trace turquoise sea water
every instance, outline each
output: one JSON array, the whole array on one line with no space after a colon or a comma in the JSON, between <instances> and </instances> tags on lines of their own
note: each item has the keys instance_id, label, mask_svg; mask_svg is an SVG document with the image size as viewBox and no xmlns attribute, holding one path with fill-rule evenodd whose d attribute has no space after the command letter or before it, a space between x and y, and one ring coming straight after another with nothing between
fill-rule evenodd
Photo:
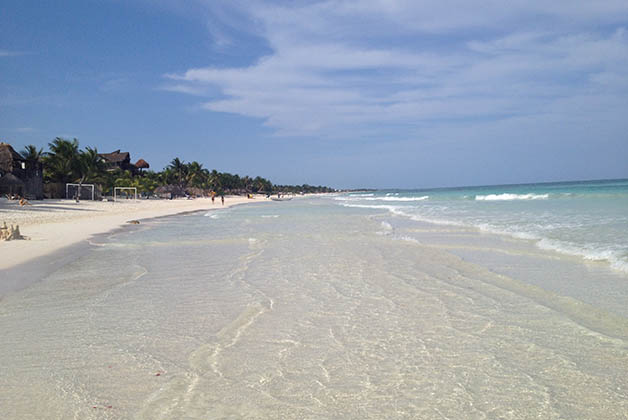
<instances>
[{"instance_id":1,"label":"turquoise sea water","mask_svg":"<svg viewBox=\"0 0 628 420\"><path fill-rule=\"evenodd\" d=\"M383 209L393 214L415 220L443 225L471 227L486 232L501 234L532 241L541 249L552 250L594 261L606 261L614 269L628 274L628 180L590 181L531 184L420 190L394 190L349 194L335 198L339 203L348 207Z\"/></svg>"},{"instance_id":2,"label":"turquoise sea water","mask_svg":"<svg viewBox=\"0 0 628 420\"><path fill-rule=\"evenodd\" d=\"M542 239L521 239L513 236L555 233L543 239L591 246L583 237L593 230L614 232L595 242L621 253L621 208L625 200L625 184L617 182L614 187L586 186L525 186L423 191L397 191L300 198L148 220L93 239L84 252L48 270L41 279L0 298L0 406L5 419L330 419L625 419L628 408L628 283L626 274L606 260L592 260L538 247ZM594 196L616 196L617 204L596 209ZM580 226L571 234L565 226Z\"/></svg>"}]
</instances>

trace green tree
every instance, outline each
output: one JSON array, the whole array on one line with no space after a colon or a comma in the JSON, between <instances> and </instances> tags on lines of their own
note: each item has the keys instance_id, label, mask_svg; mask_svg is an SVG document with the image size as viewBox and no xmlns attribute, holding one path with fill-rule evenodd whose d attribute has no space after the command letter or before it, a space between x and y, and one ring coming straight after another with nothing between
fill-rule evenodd
<instances>
[{"instance_id":1,"label":"green tree","mask_svg":"<svg viewBox=\"0 0 628 420\"><path fill-rule=\"evenodd\" d=\"M177 176L179 186L183 186L183 181L186 170L186 166L184 162L182 161L177 157L176 156L171 162L168 168L172 170Z\"/></svg>"},{"instance_id":2,"label":"green tree","mask_svg":"<svg viewBox=\"0 0 628 420\"><path fill-rule=\"evenodd\" d=\"M207 170L202 167L203 165L196 161L187 164L186 173L187 177L186 178L187 184L193 187L202 188L206 182L209 175Z\"/></svg>"},{"instance_id":3,"label":"green tree","mask_svg":"<svg viewBox=\"0 0 628 420\"><path fill-rule=\"evenodd\" d=\"M72 182L78 178L79 166L79 142L75 137L72 141L57 137L49 145L50 152L47 153L44 159L44 175L48 181L67 183Z\"/></svg>"},{"instance_id":4,"label":"green tree","mask_svg":"<svg viewBox=\"0 0 628 420\"><path fill-rule=\"evenodd\" d=\"M213 169L211 172L208 176L207 185L208 183L208 188L214 191L218 192L222 188L220 184L220 175L217 170Z\"/></svg>"},{"instance_id":5,"label":"green tree","mask_svg":"<svg viewBox=\"0 0 628 420\"><path fill-rule=\"evenodd\" d=\"M83 183L88 180L95 181L104 173L104 163L98 153L96 148L86 147L84 151L80 151L77 160L76 167L79 178L78 179L79 186L77 191L76 200L79 201L80 193Z\"/></svg>"},{"instance_id":6,"label":"green tree","mask_svg":"<svg viewBox=\"0 0 628 420\"><path fill-rule=\"evenodd\" d=\"M44 155L43 149L37 149L37 147L33 145L27 145L20 153L22 157L26 160L26 167L31 170L36 169L39 163L42 162Z\"/></svg>"}]
</instances>

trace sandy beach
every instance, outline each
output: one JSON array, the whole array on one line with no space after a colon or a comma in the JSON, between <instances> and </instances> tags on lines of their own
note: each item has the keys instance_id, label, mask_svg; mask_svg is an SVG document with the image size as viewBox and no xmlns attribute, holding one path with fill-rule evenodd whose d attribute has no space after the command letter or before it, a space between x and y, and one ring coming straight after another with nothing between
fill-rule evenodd
<instances>
[{"instance_id":1,"label":"sandy beach","mask_svg":"<svg viewBox=\"0 0 628 420\"><path fill-rule=\"evenodd\" d=\"M0 224L5 222L9 225L19 225L21 232L29 240L6 241L0 242L0 270L11 268L88 239L94 235L104 233L124 225L131 220L138 220L194 211L223 208L246 203L260 202L267 199L262 195L257 195L253 200L242 196L227 196L223 207L218 197L213 204L210 198L163 200L125 200L114 202L89 201L85 200L78 203L72 200L55 200L33 201L31 206L19 206L18 202L0 199Z\"/></svg>"}]
</instances>

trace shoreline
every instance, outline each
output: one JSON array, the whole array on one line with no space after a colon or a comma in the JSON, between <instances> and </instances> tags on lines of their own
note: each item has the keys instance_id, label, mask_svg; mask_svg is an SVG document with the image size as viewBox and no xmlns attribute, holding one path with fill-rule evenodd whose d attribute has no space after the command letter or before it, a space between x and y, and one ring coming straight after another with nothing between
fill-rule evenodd
<instances>
[{"instance_id":1,"label":"shoreline","mask_svg":"<svg viewBox=\"0 0 628 420\"><path fill-rule=\"evenodd\" d=\"M17 268L25 267L34 260L58 253L65 255L64 249L82 245L96 235L103 234L125 226L131 220L143 220L201 211L210 211L244 204L266 202L265 196L256 195L254 200L239 196L226 196L225 204L221 205L219 199L214 203L208 198L169 200L140 200L133 202L95 202L83 201L77 204L71 200L48 200L33 203L31 207L18 207L15 203L0 202L0 223L19 224L21 232L28 240L0 241L0 272L8 271L15 272ZM5 284L0 284L0 289L4 289Z\"/></svg>"}]
</instances>

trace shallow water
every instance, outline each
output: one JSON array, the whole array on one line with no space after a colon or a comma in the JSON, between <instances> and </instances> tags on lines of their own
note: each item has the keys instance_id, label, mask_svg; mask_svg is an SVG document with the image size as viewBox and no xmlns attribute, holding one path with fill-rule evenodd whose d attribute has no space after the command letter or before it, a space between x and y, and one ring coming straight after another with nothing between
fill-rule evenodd
<instances>
[{"instance_id":1,"label":"shallow water","mask_svg":"<svg viewBox=\"0 0 628 420\"><path fill-rule=\"evenodd\" d=\"M628 410L628 319L625 312L627 280L607 267L539 250L531 244L458 227L424 224L380 210L340 207L334 199L307 199L232 208L209 213L158 219L95 241L94 249L26 289L4 296L0 303L0 404L7 419L101 419L314 418L624 419ZM605 282L606 286L591 294L591 281Z\"/></svg>"}]
</instances>

